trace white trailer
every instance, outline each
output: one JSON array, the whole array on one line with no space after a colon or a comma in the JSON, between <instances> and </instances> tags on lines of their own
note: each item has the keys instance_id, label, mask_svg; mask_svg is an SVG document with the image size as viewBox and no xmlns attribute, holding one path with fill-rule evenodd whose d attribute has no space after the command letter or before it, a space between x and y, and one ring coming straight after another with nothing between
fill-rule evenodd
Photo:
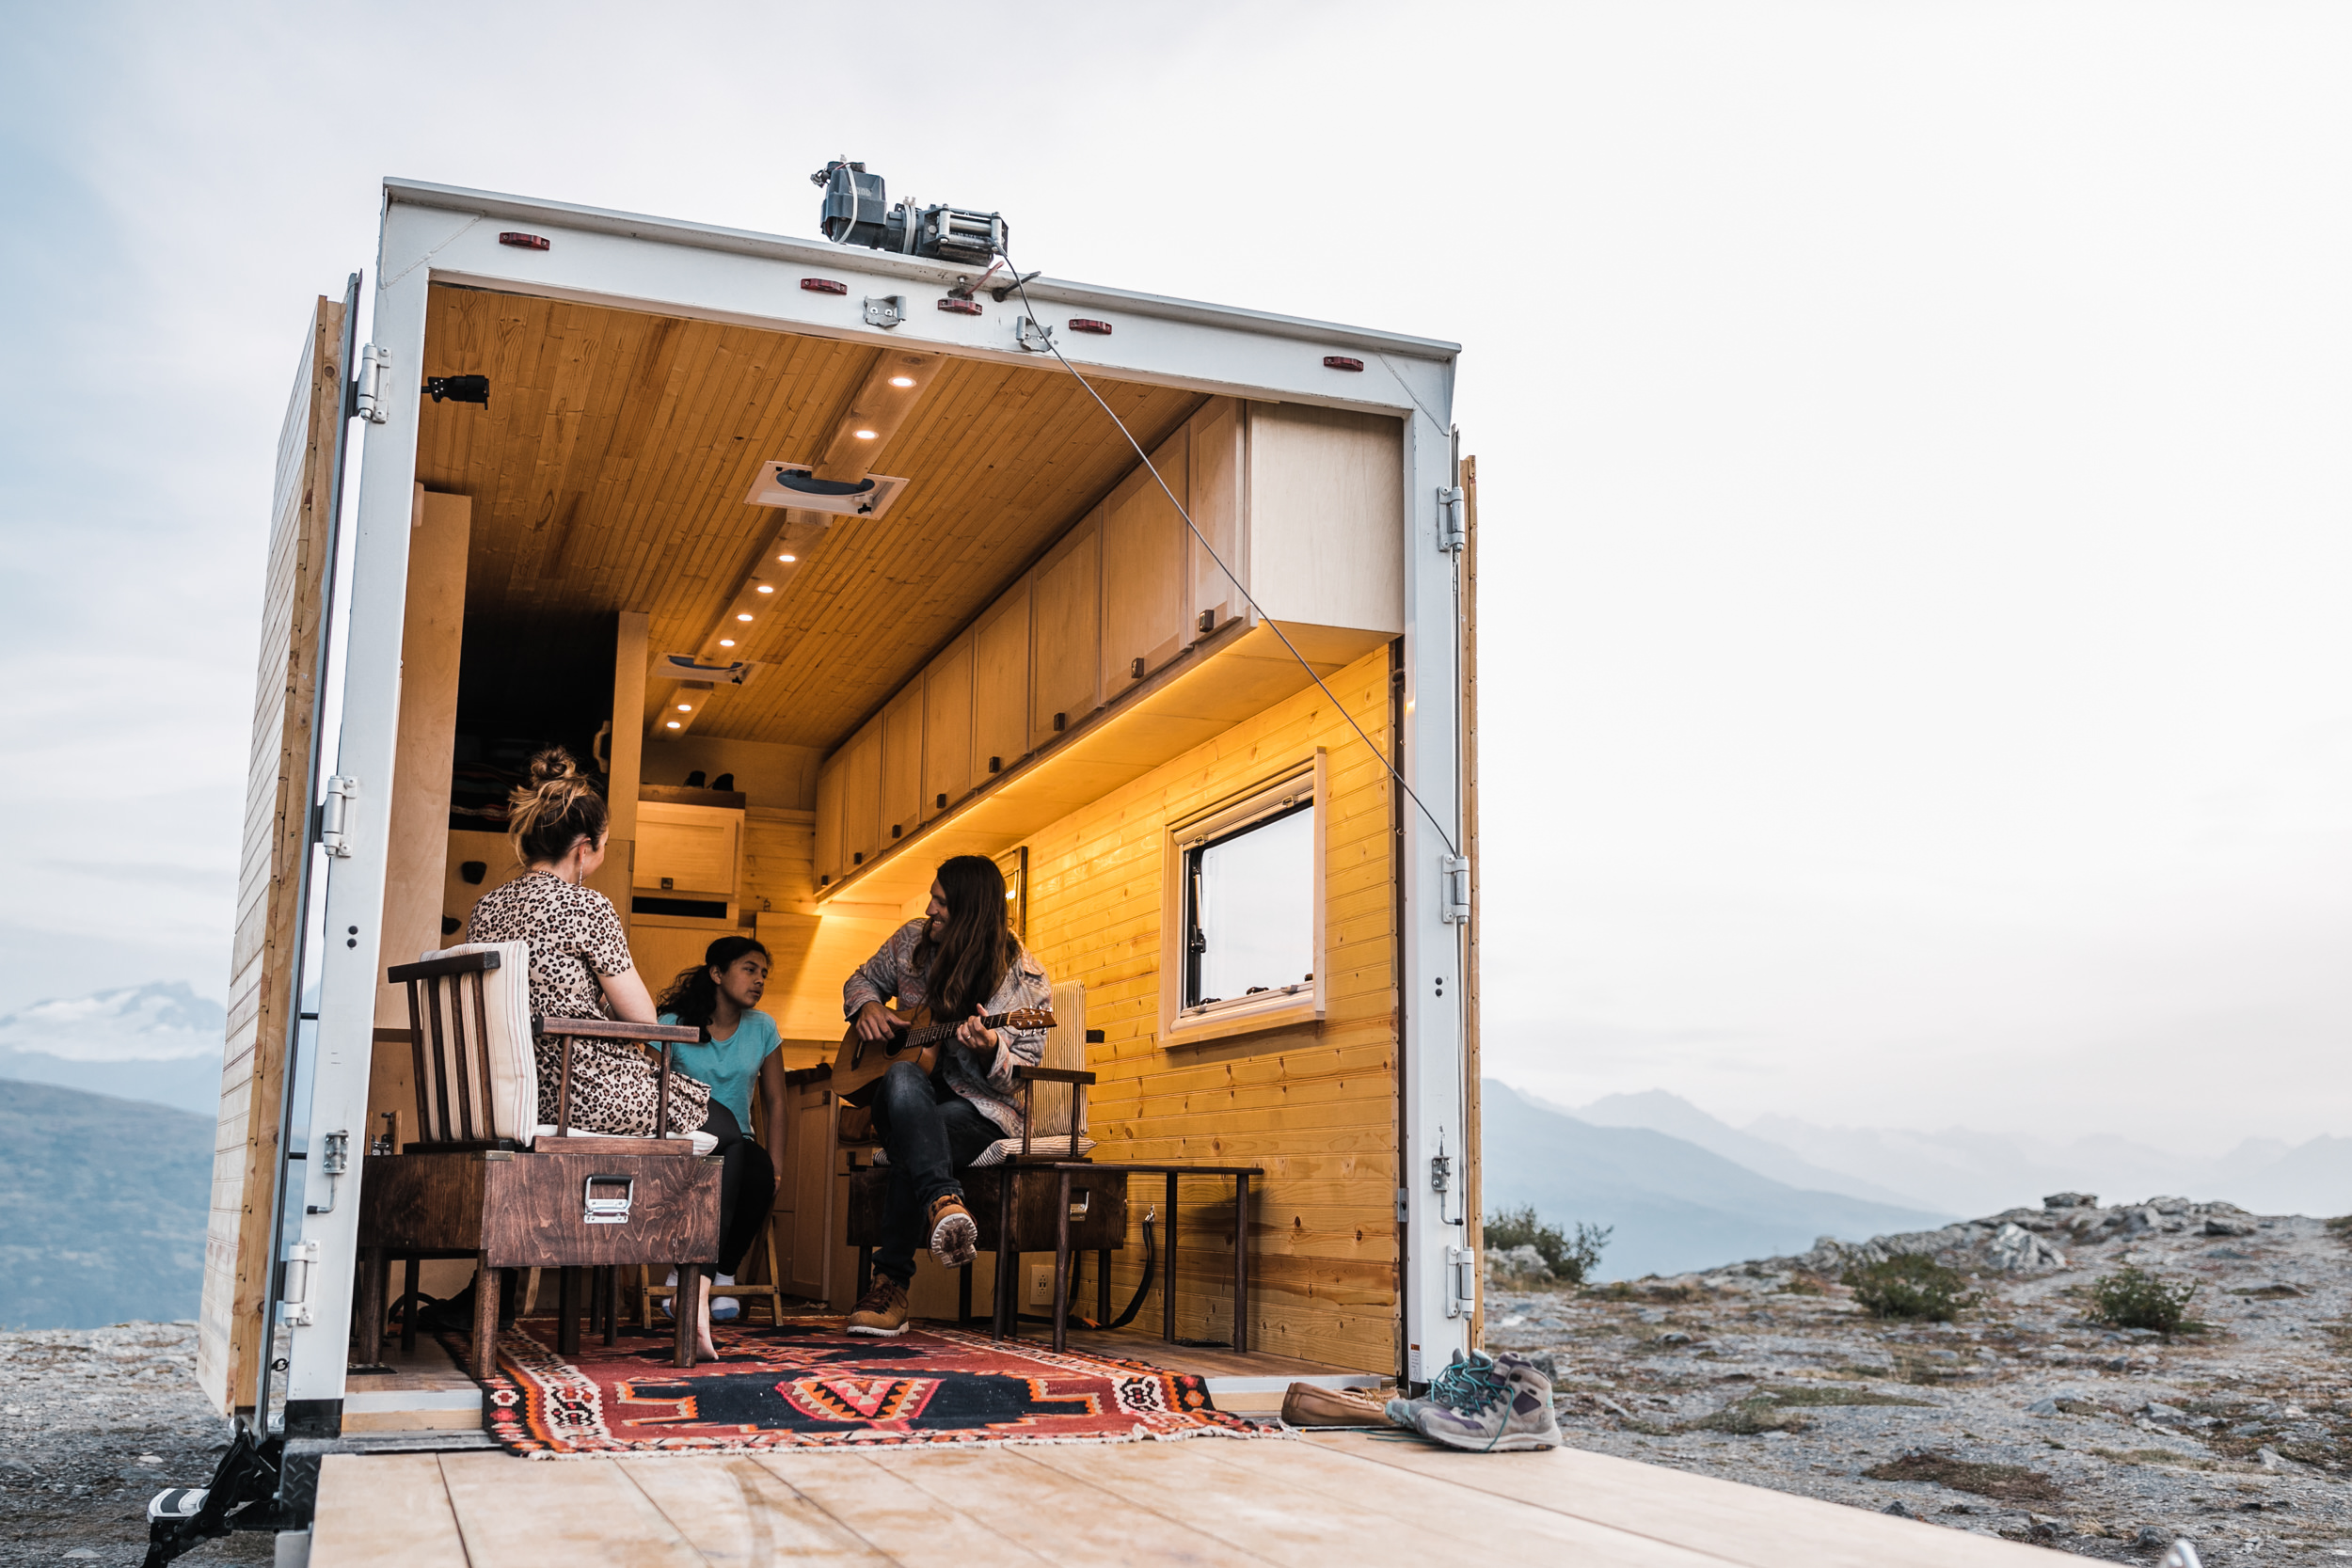
<instances>
[{"instance_id":1,"label":"white trailer","mask_svg":"<svg viewBox=\"0 0 2352 1568\"><path fill-rule=\"evenodd\" d=\"M1016 876L1027 942L1059 979L1086 982L1104 1157L1199 1158L1213 1145L1266 1168L1251 1217L1255 1349L1412 1382L1474 1339L1477 1168L1470 526L1451 413L1455 344L1041 277L998 298L1008 273L860 247L389 180L363 335L347 308L321 299L282 442L202 1332L201 1380L224 1413L280 1400L289 1441L329 1441L344 1429L358 1192L374 1140L413 1138L405 1011L384 971L445 942L473 896L505 879L495 788L520 743L561 739L597 756L616 819L605 880L656 983L718 931L756 930L778 958L769 1004L802 1066L827 1053L845 970L914 910L944 854L997 854ZM1279 787L1315 807L1310 971L1269 994L1218 999L1185 982L1187 847ZM794 1181L789 1153L776 1231L796 1290L838 1303L844 1290L829 1170ZM1219 1323L1217 1259L1169 1271L1186 1322ZM868 512L780 483L779 473L877 484ZM340 537L334 514L347 462L357 496Z\"/></svg>"}]
</instances>

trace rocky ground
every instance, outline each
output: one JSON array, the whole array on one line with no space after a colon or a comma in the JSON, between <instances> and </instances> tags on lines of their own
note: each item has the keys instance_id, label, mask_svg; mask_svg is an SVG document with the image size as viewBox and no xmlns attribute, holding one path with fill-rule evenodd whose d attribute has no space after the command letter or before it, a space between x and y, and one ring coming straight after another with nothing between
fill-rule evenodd
<instances>
[{"instance_id":1,"label":"rocky ground","mask_svg":"<svg viewBox=\"0 0 2352 1568\"><path fill-rule=\"evenodd\" d=\"M2105 1208L2079 1195L2058 1195L2042 1208L1852 1247L1826 1242L1808 1254L1595 1290L1517 1288L1504 1276L1489 1283L1488 1347L1554 1351L1562 1424L1572 1445L2117 1561L2153 1562L2175 1536L2191 1539L2205 1564L2333 1563L2352 1557L2351 1235L2316 1218L2251 1216L2231 1206L2168 1198ZM1850 1265L1920 1251L1970 1275L1982 1301L1948 1324L1873 1319L1838 1281ZM2187 1310L2196 1326L2173 1336L2117 1329L2088 1318L2091 1282L2128 1264L2199 1289Z\"/></svg>"},{"instance_id":2,"label":"rocky ground","mask_svg":"<svg viewBox=\"0 0 2352 1568\"><path fill-rule=\"evenodd\" d=\"M0 1333L0 1563L138 1564L147 1544L146 1503L167 1486L206 1483L226 1444L228 1428L198 1394L193 1376L196 1338L194 1323L134 1323L96 1329ZM193 1562L267 1562L274 1538L262 1533L207 1544L185 1560Z\"/></svg>"}]
</instances>

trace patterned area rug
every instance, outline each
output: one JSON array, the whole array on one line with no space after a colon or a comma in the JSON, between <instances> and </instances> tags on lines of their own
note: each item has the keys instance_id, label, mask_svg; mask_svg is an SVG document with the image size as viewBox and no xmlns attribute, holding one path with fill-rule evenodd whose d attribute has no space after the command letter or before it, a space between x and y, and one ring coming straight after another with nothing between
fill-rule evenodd
<instances>
[{"instance_id":1,"label":"patterned area rug","mask_svg":"<svg viewBox=\"0 0 2352 1568\"><path fill-rule=\"evenodd\" d=\"M624 1330L614 1347L587 1339L576 1362L555 1353L550 1323L526 1321L501 1334L498 1372L486 1386L486 1430L510 1450L537 1459L652 1452L743 1452L789 1448L1108 1442L1215 1435L1274 1436L1282 1429L1216 1410L1201 1378L1141 1365L941 1327L914 1328L893 1339L847 1336L836 1318L811 1318L768 1326L716 1325L713 1333L722 1359L682 1371L671 1366L671 1332Z\"/></svg>"}]
</instances>

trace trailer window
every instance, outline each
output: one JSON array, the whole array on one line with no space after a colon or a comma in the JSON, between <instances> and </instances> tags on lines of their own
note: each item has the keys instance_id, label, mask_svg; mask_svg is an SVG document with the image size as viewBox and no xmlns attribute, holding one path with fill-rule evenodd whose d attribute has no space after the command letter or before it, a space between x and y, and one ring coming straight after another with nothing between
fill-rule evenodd
<instances>
[{"instance_id":1,"label":"trailer window","mask_svg":"<svg viewBox=\"0 0 2352 1568\"><path fill-rule=\"evenodd\" d=\"M1186 958L1183 1006L1186 1013L1258 1004L1263 997L1296 997L1313 985L1315 800L1309 795L1269 801L1264 812L1184 847Z\"/></svg>"}]
</instances>

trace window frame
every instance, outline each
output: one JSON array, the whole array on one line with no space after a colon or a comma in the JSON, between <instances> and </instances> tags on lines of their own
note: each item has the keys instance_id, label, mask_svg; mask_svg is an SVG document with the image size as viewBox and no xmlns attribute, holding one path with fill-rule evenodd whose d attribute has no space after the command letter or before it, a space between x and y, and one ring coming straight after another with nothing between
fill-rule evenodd
<instances>
[{"instance_id":1,"label":"window frame","mask_svg":"<svg viewBox=\"0 0 2352 1568\"><path fill-rule=\"evenodd\" d=\"M1327 927L1326 893L1329 799L1327 751L1317 748L1254 784L1207 808L1169 821L1164 832L1162 962L1159 977L1161 1040L1167 1047L1319 1022L1326 1013ZM1311 814L1311 982L1190 1007L1183 1001L1190 988L1192 915L1189 863L1193 852L1261 822L1298 810L1303 802Z\"/></svg>"}]
</instances>

